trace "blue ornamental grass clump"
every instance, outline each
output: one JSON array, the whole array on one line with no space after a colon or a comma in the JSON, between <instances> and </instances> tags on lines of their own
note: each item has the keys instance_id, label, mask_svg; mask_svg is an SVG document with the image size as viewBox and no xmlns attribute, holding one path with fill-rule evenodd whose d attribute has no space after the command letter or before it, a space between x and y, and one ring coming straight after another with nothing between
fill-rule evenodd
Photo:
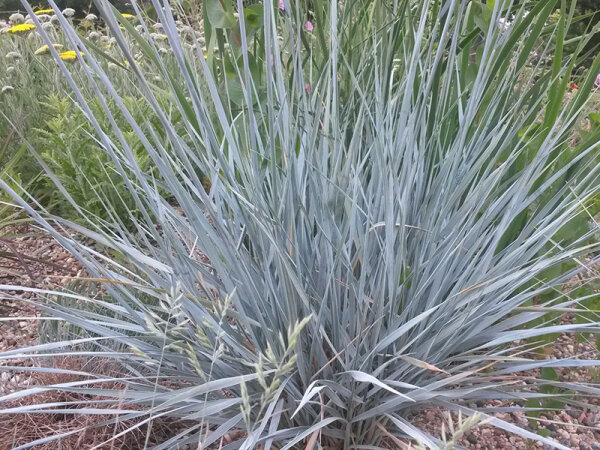
<instances>
[{"instance_id":1,"label":"blue ornamental grass clump","mask_svg":"<svg viewBox=\"0 0 600 450\"><path fill-rule=\"evenodd\" d=\"M591 205L599 187L598 134L572 145L571 134L591 94L600 56L580 79L577 94L566 98L567 87L581 55L562 52L566 33L574 20L571 5L564 1L511 2L441 1L264 2L256 5L212 0L204 1L204 37L195 44L181 40L169 2L152 1L170 51L157 51L150 25L134 1L140 28L102 1L96 2L136 82L141 100L151 108L159 121L137 120L116 92L116 76L101 69L102 53L78 36L68 21L57 14L71 47L86 55L68 66L50 49L110 161L135 205L136 215L116 218L88 216L71 197L72 208L84 217L83 225L52 216L25 202L27 196L0 182L34 219L82 261L91 279L104 285L104 297L52 292L39 308L71 324L77 335L1 355L9 360L25 353L76 354L110 360L122 374L108 378L125 389L100 388L92 367L89 381L26 389L4 397L0 401L31 395L39 388L103 396L115 421L137 419L144 423L170 416L185 425L159 449L189 443L207 448L228 433L238 439L225 448L383 448L394 439L413 439L437 449L437 439L407 420L411 413L432 406L479 418L505 430L564 449L558 442L492 416L487 400L502 400L515 409L527 410L528 400L552 397L577 406L600 394L599 386L527 376L534 369L598 365L598 361L575 358L544 360L534 354L542 339L556 333L598 333L600 324L595 313L572 323L557 323L557 313L582 311L591 295L571 296L560 288L571 277L597 261ZM151 161L152 172L143 171L121 128L133 130ZM104 116L122 118L102 127L89 106L91 91L105 107ZM167 87L160 87L139 69L149 64ZM545 23L557 7L562 15L556 26ZM57 406L39 405L19 412L46 411ZM62 413L81 413L80 407L64 404Z\"/></svg>"}]
</instances>

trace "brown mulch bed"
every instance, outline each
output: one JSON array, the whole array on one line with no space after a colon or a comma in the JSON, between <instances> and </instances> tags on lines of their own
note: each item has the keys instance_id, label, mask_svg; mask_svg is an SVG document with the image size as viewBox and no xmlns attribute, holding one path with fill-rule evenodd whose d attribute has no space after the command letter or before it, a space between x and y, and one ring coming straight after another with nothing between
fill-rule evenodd
<instances>
[{"instance_id":1,"label":"brown mulch bed","mask_svg":"<svg viewBox=\"0 0 600 450\"><path fill-rule=\"evenodd\" d=\"M34 446L36 450L62 449L66 450L98 447L102 449L140 449L147 440L150 446L168 439L177 428L173 423L165 420L153 422L151 427L144 425L116 438L119 433L135 424L135 420L122 421L106 426L95 426L115 417L111 414L75 414L55 412L51 413L6 414L0 415L0 450L9 449L37 440L66 433L73 433L60 439ZM49 236L31 226L21 226L13 228L1 230L0 253L0 284L31 287L42 289L64 289L75 278L82 275L81 265L65 250ZM36 295L16 290L0 290L0 317L13 320L0 321L0 352L37 344L38 312L33 304L28 302ZM22 371L0 371L0 395L32 387L83 380L83 376L76 375ZM101 404L102 398L76 393L50 390L2 403L2 409L14 408L43 403L68 402L81 402L72 408L106 408L107 404ZM85 371L90 371L90 362L72 358L55 357L52 363L54 368ZM97 361L93 363L93 373L108 375L106 366ZM32 359L10 360L11 365L32 366ZM130 405L107 406L113 409L137 410L140 408ZM103 387L117 389L122 387L116 385Z\"/></svg>"},{"instance_id":2,"label":"brown mulch bed","mask_svg":"<svg viewBox=\"0 0 600 450\"><path fill-rule=\"evenodd\" d=\"M45 438L66 434L58 440L42 443L35 446L35 450L69 450L98 448L103 449L115 449L138 450L145 442L149 446L157 445L172 436L172 423L165 420L153 421L150 427L146 424L136 426L140 419L122 420L106 425L100 425L104 422L114 420L119 415L99 414L84 414L55 411L46 413L10 414L0 415L0 449L9 449ZM70 408L103 409L109 408L130 411L136 411L141 409L133 405L100 403L105 398L80 393L49 390L6 402L2 407L6 409L61 402L74 402ZM46 373L34 373L28 378L29 386L43 386L85 380L84 376L68 374ZM85 371L89 363L79 359L66 357L54 359L54 368ZM117 383L88 384L89 388L124 389ZM96 362L94 366L96 373L101 367L101 363ZM132 427L129 431L121 435L119 434Z\"/></svg>"}]
</instances>

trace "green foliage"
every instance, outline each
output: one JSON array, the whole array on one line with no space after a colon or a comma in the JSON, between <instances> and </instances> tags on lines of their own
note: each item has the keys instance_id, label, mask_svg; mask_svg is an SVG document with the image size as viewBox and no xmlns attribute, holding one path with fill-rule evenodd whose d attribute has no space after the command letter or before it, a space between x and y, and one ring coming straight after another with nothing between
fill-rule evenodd
<instances>
[{"instance_id":1,"label":"green foliage","mask_svg":"<svg viewBox=\"0 0 600 450\"><path fill-rule=\"evenodd\" d=\"M580 17L583 19L577 22L568 35L568 38L573 39L577 39L581 36L584 35L592 29L600 24L600 7L597 1L593 0L577 0L575 15ZM586 46L585 50L590 52L590 56L585 62L585 66L588 66L591 62L594 54L595 54L599 51L600 43L600 33L596 33Z\"/></svg>"},{"instance_id":2,"label":"green foliage","mask_svg":"<svg viewBox=\"0 0 600 450\"><path fill-rule=\"evenodd\" d=\"M0 89L4 89L0 96L4 108L0 112L0 164L13 188L19 190L22 184L49 211L77 220L81 212L74 211L63 195L58 193L51 178L41 176L44 170L28 149L33 147L45 163L58 174L60 181L68 186L70 192L87 212L106 220L110 214L126 218L131 207L136 215L132 200L98 142L90 135L93 131L86 118L66 93L69 89L49 51L39 52L45 42L38 33L11 36L4 32L0 36ZM157 121L137 90L122 54L114 44L113 37L102 25L100 21L88 22L77 22L77 31L102 59L101 64L118 81L118 90L126 99L136 120ZM52 43L62 46L59 51L73 48L59 26L51 21L45 28ZM144 169L151 173L147 154L143 156L138 138L133 144L136 158ZM144 70L148 78L153 79L156 87L160 86L157 76L157 68L146 63ZM180 113L167 105L172 101L166 93L159 101L169 109L176 122ZM109 124L107 112L96 103L93 111L101 116L103 127ZM164 54L168 48L160 35L155 33L156 44ZM113 101L106 105L110 113L123 120ZM76 77L82 74L77 65L70 63L69 68ZM180 29L183 38L190 40L194 33ZM14 212L4 207L1 214L9 216ZM96 94L88 90L84 95L92 100ZM125 135L126 139L134 138L130 130ZM1 199L8 200L4 194Z\"/></svg>"},{"instance_id":3,"label":"green foliage","mask_svg":"<svg viewBox=\"0 0 600 450\"><path fill-rule=\"evenodd\" d=\"M71 99L50 96L42 104L47 118L42 127L34 130L31 143L39 152L39 156L55 176L56 180L45 178L43 190L54 190L56 181L62 185L76 203L85 211L86 217L93 216L102 220L132 217L137 217L139 213L136 209L135 202L124 187L123 179L116 169L110 157L102 148L93 134L93 130L82 111L74 105ZM123 136L132 146L135 161L140 169L149 175L153 172L150 159L134 133L128 130ZM149 108L130 98L124 100L140 121L151 115ZM68 202L62 201L53 211L65 218L76 219L81 218L80 212L73 211ZM90 106L95 116L105 128L110 126L109 119L98 101L90 101ZM116 119L122 121L122 116Z\"/></svg>"},{"instance_id":4,"label":"green foliage","mask_svg":"<svg viewBox=\"0 0 600 450\"><path fill-rule=\"evenodd\" d=\"M530 409L528 415L530 423L535 430L538 426L538 422L537 418L546 411L559 411L563 409L567 401L573 397L573 392L559 388L560 382L559 377L554 369L550 367L545 367L541 369L540 379L550 382L550 383L540 388L540 392L547 395L548 397L532 398L526 402L525 407Z\"/></svg>"}]
</instances>

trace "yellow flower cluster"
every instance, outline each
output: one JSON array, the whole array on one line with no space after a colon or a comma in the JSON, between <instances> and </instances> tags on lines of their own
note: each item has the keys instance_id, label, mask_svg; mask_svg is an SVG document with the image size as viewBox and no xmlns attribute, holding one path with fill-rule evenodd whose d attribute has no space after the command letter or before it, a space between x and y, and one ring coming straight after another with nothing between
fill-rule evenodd
<instances>
[{"instance_id":1,"label":"yellow flower cluster","mask_svg":"<svg viewBox=\"0 0 600 450\"><path fill-rule=\"evenodd\" d=\"M7 33L15 34L19 34L27 32L32 30L36 28L36 26L32 24L19 24L11 27L7 29Z\"/></svg>"},{"instance_id":2,"label":"yellow flower cluster","mask_svg":"<svg viewBox=\"0 0 600 450\"><path fill-rule=\"evenodd\" d=\"M54 10L52 9L44 9L33 12L35 15L50 14L54 14Z\"/></svg>"},{"instance_id":3,"label":"yellow flower cluster","mask_svg":"<svg viewBox=\"0 0 600 450\"><path fill-rule=\"evenodd\" d=\"M67 61L72 61L84 55L83 53L74 51L67 51L59 53L59 56L62 60Z\"/></svg>"}]
</instances>

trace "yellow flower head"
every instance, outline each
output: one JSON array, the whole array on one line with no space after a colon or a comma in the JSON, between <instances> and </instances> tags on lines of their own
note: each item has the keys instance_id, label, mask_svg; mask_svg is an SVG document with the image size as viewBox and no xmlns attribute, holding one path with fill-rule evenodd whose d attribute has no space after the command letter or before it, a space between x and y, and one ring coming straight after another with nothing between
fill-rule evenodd
<instances>
[{"instance_id":1,"label":"yellow flower head","mask_svg":"<svg viewBox=\"0 0 600 450\"><path fill-rule=\"evenodd\" d=\"M49 47L48 45L44 45L36 50L34 53L35 55L39 55L48 54L49 52ZM53 44L53 47L58 50L62 49L63 47L63 45L59 44Z\"/></svg>"},{"instance_id":2,"label":"yellow flower head","mask_svg":"<svg viewBox=\"0 0 600 450\"><path fill-rule=\"evenodd\" d=\"M24 23L26 24L21 24L15 25L7 29L7 33L16 34L26 33L27 32L32 30L36 28L36 26L32 24L28 24Z\"/></svg>"},{"instance_id":3,"label":"yellow flower head","mask_svg":"<svg viewBox=\"0 0 600 450\"><path fill-rule=\"evenodd\" d=\"M48 14L54 14L54 10L52 9L44 9L33 12L35 15Z\"/></svg>"},{"instance_id":4,"label":"yellow flower head","mask_svg":"<svg viewBox=\"0 0 600 450\"><path fill-rule=\"evenodd\" d=\"M74 51L67 51L59 53L59 56L62 60L67 61L72 61L84 55L83 53Z\"/></svg>"},{"instance_id":5,"label":"yellow flower head","mask_svg":"<svg viewBox=\"0 0 600 450\"><path fill-rule=\"evenodd\" d=\"M132 14L126 13L122 13L123 18L130 19L136 18L136 16Z\"/></svg>"}]
</instances>

